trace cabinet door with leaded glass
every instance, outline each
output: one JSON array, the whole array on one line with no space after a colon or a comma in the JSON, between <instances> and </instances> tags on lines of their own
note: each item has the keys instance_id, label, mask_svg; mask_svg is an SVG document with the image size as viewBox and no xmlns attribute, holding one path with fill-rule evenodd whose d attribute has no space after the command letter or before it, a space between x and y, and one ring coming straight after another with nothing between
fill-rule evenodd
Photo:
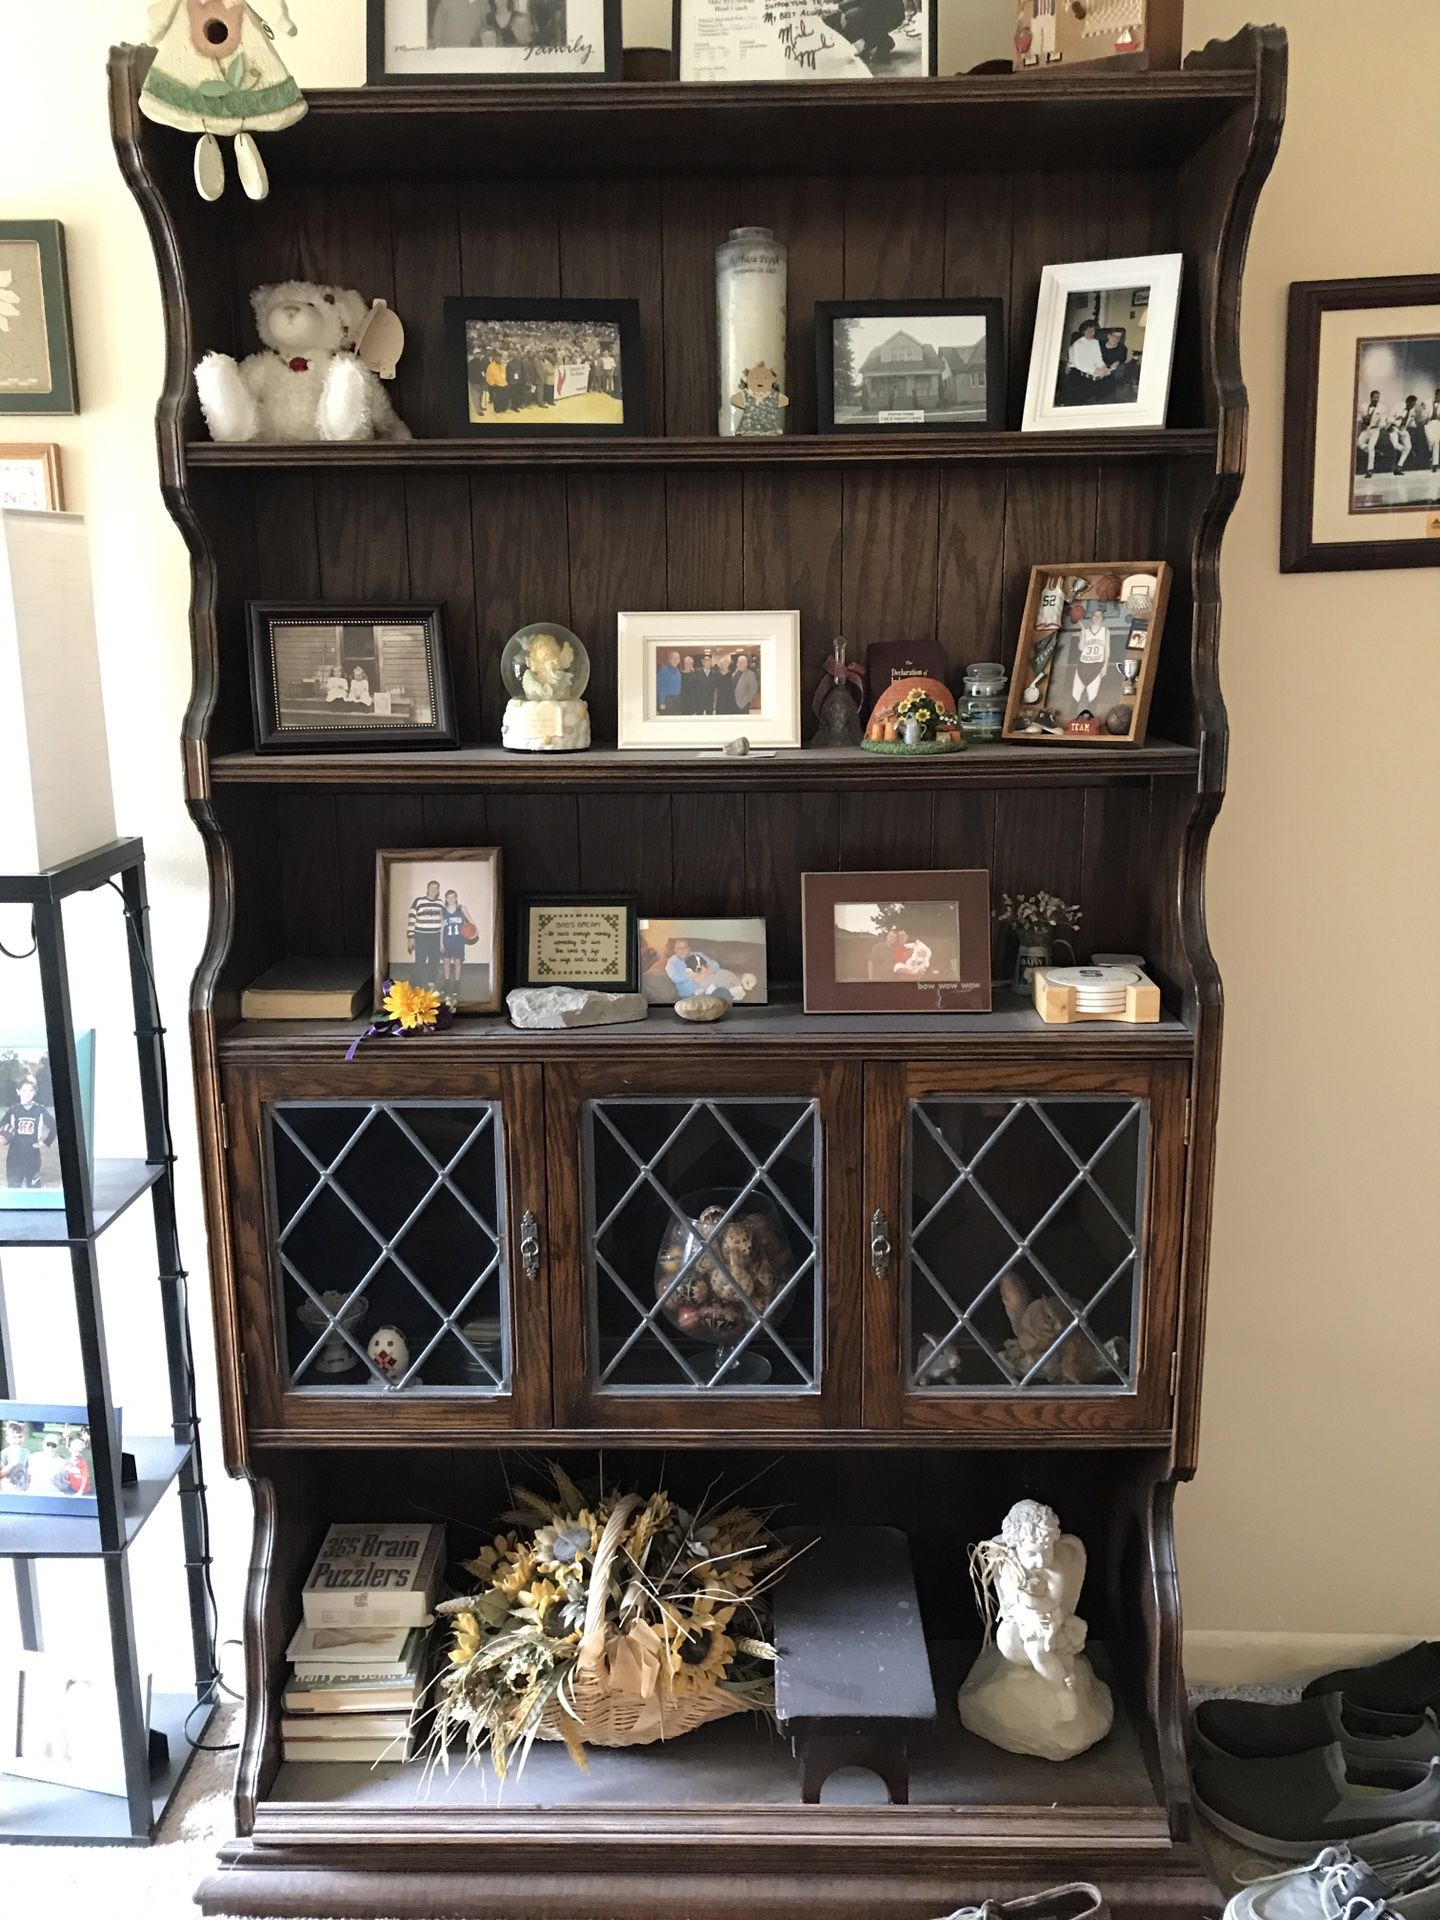
<instances>
[{"instance_id":1,"label":"cabinet door with leaded glass","mask_svg":"<svg viewBox=\"0 0 1440 1920\"><path fill-rule=\"evenodd\" d=\"M639 1431L688 1428L753 1437L768 1430L858 1425L860 1347L858 1169L863 1121L858 1066L748 1061L738 1048L696 1066L668 1060L641 1067L545 1068L554 1369L557 1425Z\"/></svg>"},{"instance_id":2,"label":"cabinet door with leaded glass","mask_svg":"<svg viewBox=\"0 0 1440 1920\"><path fill-rule=\"evenodd\" d=\"M540 1069L473 1066L440 1040L425 1040L406 1055L400 1042L376 1043L376 1056L319 1068L249 1065L226 1072L228 1168L236 1263L234 1294L241 1319L252 1427L354 1434L500 1429L547 1424L550 1416L548 1314L540 1257L545 1215Z\"/></svg>"},{"instance_id":3,"label":"cabinet door with leaded glass","mask_svg":"<svg viewBox=\"0 0 1440 1920\"><path fill-rule=\"evenodd\" d=\"M1126 1068L1013 1069L1003 1075L978 1069L897 1065L867 1069L867 1425L982 1431L1115 1432L1162 1435L1170 1420L1183 1184L1185 1066L1157 1061Z\"/></svg>"}]
</instances>

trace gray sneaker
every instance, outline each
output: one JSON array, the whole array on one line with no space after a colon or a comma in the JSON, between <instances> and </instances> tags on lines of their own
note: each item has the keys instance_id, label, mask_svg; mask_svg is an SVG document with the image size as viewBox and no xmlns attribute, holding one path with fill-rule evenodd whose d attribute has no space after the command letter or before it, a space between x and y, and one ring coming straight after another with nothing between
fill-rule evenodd
<instances>
[{"instance_id":1,"label":"gray sneaker","mask_svg":"<svg viewBox=\"0 0 1440 1920\"><path fill-rule=\"evenodd\" d=\"M1225 1907L1224 1920L1369 1920L1381 1914L1404 1916L1402 1920L1440 1920L1440 1823L1404 1822L1344 1844L1323 1849L1308 1865L1258 1879L1240 1890Z\"/></svg>"},{"instance_id":2,"label":"gray sneaker","mask_svg":"<svg viewBox=\"0 0 1440 1920\"><path fill-rule=\"evenodd\" d=\"M1244 1759L1219 1751L1197 1730L1192 1758L1196 1805L1217 1829L1241 1844L1282 1858L1305 1860L1322 1847L1336 1845L1402 1821L1440 1821L1440 1759L1429 1763L1349 1758L1339 1743L1288 1756Z\"/></svg>"},{"instance_id":3,"label":"gray sneaker","mask_svg":"<svg viewBox=\"0 0 1440 1920\"><path fill-rule=\"evenodd\" d=\"M1411 1760L1426 1763L1440 1755L1440 1725L1431 1711L1403 1714L1380 1712L1353 1704L1337 1692L1279 1705L1231 1699L1208 1700L1196 1706L1193 1722L1196 1732L1218 1750L1242 1758L1280 1757L1339 1742L1349 1758Z\"/></svg>"},{"instance_id":4,"label":"gray sneaker","mask_svg":"<svg viewBox=\"0 0 1440 1920\"><path fill-rule=\"evenodd\" d=\"M967 1907L947 1916L947 1920L1109 1920L1109 1910L1098 1887L1088 1883L1069 1883L1035 1895L1018 1897L1004 1902L986 1901L982 1907ZM1420 1920L1431 1920L1431 1916L1425 1914Z\"/></svg>"}]
</instances>

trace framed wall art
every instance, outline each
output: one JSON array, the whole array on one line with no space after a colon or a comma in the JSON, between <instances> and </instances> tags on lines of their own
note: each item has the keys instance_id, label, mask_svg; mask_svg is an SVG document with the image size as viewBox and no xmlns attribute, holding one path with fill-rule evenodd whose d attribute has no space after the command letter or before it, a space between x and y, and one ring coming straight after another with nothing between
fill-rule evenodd
<instances>
[{"instance_id":1,"label":"framed wall art","mask_svg":"<svg viewBox=\"0 0 1440 1920\"><path fill-rule=\"evenodd\" d=\"M978 299L821 302L816 307L818 425L821 432L998 429L1005 425L1004 303L999 297Z\"/></svg>"},{"instance_id":2,"label":"framed wall art","mask_svg":"<svg viewBox=\"0 0 1440 1920\"><path fill-rule=\"evenodd\" d=\"M1440 565L1440 275L1293 284L1289 304L1282 509L1281 571L1329 571Z\"/></svg>"},{"instance_id":3,"label":"framed wall art","mask_svg":"<svg viewBox=\"0 0 1440 1920\"><path fill-rule=\"evenodd\" d=\"M804 1003L806 1013L919 1013L986 1012L991 1008L989 877L983 870L836 872L802 874Z\"/></svg>"},{"instance_id":4,"label":"framed wall art","mask_svg":"<svg viewBox=\"0 0 1440 1920\"><path fill-rule=\"evenodd\" d=\"M248 604L255 741L258 751L386 749L454 746L456 738L441 628L441 607L436 604L361 604L351 606L253 602Z\"/></svg>"},{"instance_id":5,"label":"framed wall art","mask_svg":"<svg viewBox=\"0 0 1440 1920\"><path fill-rule=\"evenodd\" d=\"M61 448L54 443L12 444L0 443L0 509L64 511Z\"/></svg>"},{"instance_id":6,"label":"framed wall art","mask_svg":"<svg viewBox=\"0 0 1440 1920\"><path fill-rule=\"evenodd\" d=\"M123 1738L114 1675L96 1666L84 1666L66 1655L22 1651L6 1662L0 1681L0 1774L122 1797L127 1792ZM148 1723L150 1713L152 1677L141 1673L141 1703Z\"/></svg>"},{"instance_id":7,"label":"framed wall art","mask_svg":"<svg viewBox=\"0 0 1440 1920\"><path fill-rule=\"evenodd\" d=\"M54 221L0 221L0 413L70 415L79 411L63 225Z\"/></svg>"},{"instance_id":8,"label":"framed wall art","mask_svg":"<svg viewBox=\"0 0 1440 1920\"><path fill-rule=\"evenodd\" d=\"M445 330L456 433L480 437L499 435L633 436L645 433L645 399L638 301L454 297L445 300Z\"/></svg>"},{"instance_id":9,"label":"framed wall art","mask_svg":"<svg viewBox=\"0 0 1440 1920\"><path fill-rule=\"evenodd\" d=\"M798 610L748 611L738 612L623 612L618 615L618 746L623 749L720 749L742 735L757 749L791 748L800 746L800 631Z\"/></svg>"},{"instance_id":10,"label":"framed wall art","mask_svg":"<svg viewBox=\"0 0 1440 1920\"><path fill-rule=\"evenodd\" d=\"M1090 430L1107 427L1164 427L1167 413L1184 256L1177 253L1053 265L1043 268L1022 427L1027 431Z\"/></svg>"},{"instance_id":11,"label":"framed wall art","mask_svg":"<svg viewBox=\"0 0 1440 1920\"><path fill-rule=\"evenodd\" d=\"M454 1013L466 1014L493 1013L500 1009L503 963L501 856L499 848L377 850L374 1006L380 1010L387 980L402 981L437 992Z\"/></svg>"},{"instance_id":12,"label":"framed wall art","mask_svg":"<svg viewBox=\"0 0 1440 1920\"><path fill-rule=\"evenodd\" d=\"M1143 744L1154 685L1154 672L1171 586L1170 566L1157 560L1112 563L1043 565L1032 570L1011 682L1003 739L1031 745L1045 743L1125 747Z\"/></svg>"},{"instance_id":13,"label":"framed wall art","mask_svg":"<svg viewBox=\"0 0 1440 1920\"><path fill-rule=\"evenodd\" d=\"M687 82L740 83L842 79L856 80L918 78L937 73L937 21L941 0L673 0L672 53L674 78Z\"/></svg>"},{"instance_id":14,"label":"framed wall art","mask_svg":"<svg viewBox=\"0 0 1440 1920\"><path fill-rule=\"evenodd\" d=\"M367 0L367 70L369 85L442 85L497 81L543 82L620 78L622 62L621 0Z\"/></svg>"},{"instance_id":15,"label":"framed wall art","mask_svg":"<svg viewBox=\"0 0 1440 1920\"><path fill-rule=\"evenodd\" d=\"M701 995L719 995L737 1005L756 1006L768 1004L766 925L762 918L680 918L640 920L640 989L651 1004L674 1005L680 1000Z\"/></svg>"},{"instance_id":16,"label":"framed wall art","mask_svg":"<svg viewBox=\"0 0 1440 1920\"><path fill-rule=\"evenodd\" d=\"M518 912L518 987L566 986L604 992L632 993L638 990L637 933L638 906L634 895L559 894L521 897Z\"/></svg>"}]
</instances>

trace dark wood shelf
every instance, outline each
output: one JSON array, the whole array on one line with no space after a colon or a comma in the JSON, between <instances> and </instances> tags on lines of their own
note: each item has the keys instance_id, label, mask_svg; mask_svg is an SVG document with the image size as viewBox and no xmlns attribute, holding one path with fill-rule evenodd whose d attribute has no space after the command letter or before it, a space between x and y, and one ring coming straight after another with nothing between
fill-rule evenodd
<instances>
[{"instance_id":1,"label":"dark wood shelf","mask_svg":"<svg viewBox=\"0 0 1440 1920\"><path fill-rule=\"evenodd\" d=\"M769 439L710 436L647 436L604 438L538 435L315 444L259 442L237 444L195 440L186 443L188 465L217 471L424 472L498 468L532 470L538 467L589 469L669 468L725 470L851 465L913 467L940 466L1081 465L1101 460L1215 459L1218 435L1206 427L1032 433L1012 431L798 434Z\"/></svg>"},{"instance_id":2,"label":"dark wood shelf","mask_svg":"<svg viewBox=\"0 0 1440 1920\"><path fill-rule=\"evenodd\" d=\"M0 1513L0 1558L94 1558L102 1553L98 1518L77 1515ZM180 1473L190 1450L166 1438L132 1438L126 1435L121 1443L136 1459L138 1483L123 1490L126 1546L133 1541Z\"/></svg>"},{"instance_id":3,"label":"dark wood shelf","mask_svg":"<svg viewBox=\"0 0 1440 1920\"><path fill-rule=\"evenodd\" d=\"M141 1160L101 1159L94 1163L92 1190L95 1238L101 1234L163 1175L164 1165ZM0 1247L71 1245L64 1209L28 1210L5 1208L0 1196Z\"/></svg>"},{"instance_id":4,"label":"dark wood shelf","mask_svg":"<svg viewBox=\"0 0 1440 1920\"><path fill-rule=\"evenodd\" d=\"M235 752L215 756L208 765L212 785L311 786L412 791L481 788L543 792L759 791L884 791L956 788L1116 786L1163 776L1196 777L1199 751L1174 743L1153 740L1141 748L1055 747L995 744L973 747L952 756L906 758L869 754L860 749L783 751L739 760L690 752L660 754L601 747L573 755L530 755L492 746L418 752L267 754Z\"/></svg>"},{"instance_id":5,"label":"dark wood shelf","mask_svg":"<svg viewBox=\"0 0 1440 1920\"><path fill-rule=\"evenodd\" d=\"M131 1833L126 1797L0 1774L0 1841L8 1843L62 1843L68 1845L147 1846L193 1757L192 1741L201 1741L214 1708L200 1706L194 1694L168 1693L151 1695L150 1728L167 1736L169 1751L167 1763L151 1776L152 1833L137 1835Z\"/></svg>"}]
</instances>

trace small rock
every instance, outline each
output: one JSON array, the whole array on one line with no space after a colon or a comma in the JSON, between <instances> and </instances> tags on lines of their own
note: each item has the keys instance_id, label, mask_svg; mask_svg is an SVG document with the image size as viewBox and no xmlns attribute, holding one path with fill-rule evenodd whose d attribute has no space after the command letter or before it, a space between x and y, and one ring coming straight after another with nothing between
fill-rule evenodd
<instances>
[{"instance_id":1,"label":"small rock","mask_svg":"<svg viewBox=\"0 0 1440 1920\"><path fill-rule=\"evenodd\" d=\"M678 1000L675 1004L675 1014L683 1020L698 1023L716 1022L726 1016L731 1009L731 1001L727 996L716 994L701 994Z\"/></svg>"},{"instance_id":2,"label":"small rock","mask_svg":"<svg viewBox=\"0 0 1440 1920\"><path fill-rule=\"evenodd\" d=\"M747 757L751 751L751 746L748 737L742 735L727 743L723 748L723 752L726 757Z\"/></svg>"},{"instance_id":3,"label":"small rock","mask_svg":"<svg viewBox=\"0 0 1440 1920\"><path fill-rule=\"evenodd\" d=\"M609 993L570 987L513 989L506 997L510 1021L521 1029L561 1029L640 1021L647 1017L647 1003L641 993Z\"/></svg>"}]
</instances>

